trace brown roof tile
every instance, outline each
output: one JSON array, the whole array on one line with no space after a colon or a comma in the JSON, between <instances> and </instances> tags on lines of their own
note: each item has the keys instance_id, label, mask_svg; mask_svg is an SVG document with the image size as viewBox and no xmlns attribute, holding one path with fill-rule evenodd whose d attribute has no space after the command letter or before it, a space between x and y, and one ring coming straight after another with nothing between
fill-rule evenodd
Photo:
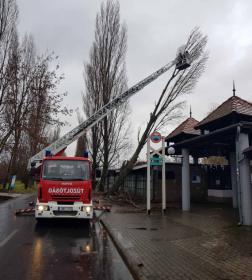
<instances>
[{"instance_id":1,"label":"brown roof tile","mask_svg":"<svg viewBox=\"0 0 252 280\"><path fill-rule=\"evenodd\" d=\"M199 122L193 118L188 118L174 130L165 138L165 140L169 139L182 133L196 135L200 135L200 130L195 130L194 128Z\"/></svg>"},{"instance_id":2,"label":"brown roof tile","mask_svg":"<svg viewBox=\"0 0 252 280\"><path fill-rule=\"evenodd\" d=\"M239 114L249 115L252 116L252 104L244 100L237 96L233 96L219 106L211 113L195 126L195 128L199 128L202 125L210 122L230 114L233 112L237 112Z\"/></svg>"}]
</instances>

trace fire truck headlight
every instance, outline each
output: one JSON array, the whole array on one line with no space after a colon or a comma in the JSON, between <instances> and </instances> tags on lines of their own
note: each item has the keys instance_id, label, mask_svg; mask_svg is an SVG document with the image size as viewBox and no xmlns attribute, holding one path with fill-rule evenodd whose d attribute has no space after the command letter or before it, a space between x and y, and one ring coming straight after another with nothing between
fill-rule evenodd
<instances>
[{"instance_id":1,"label":"fire truck headlight","mask_svg":"<svg viewBox=\"0 0 252 280\"><path fill-rule=\"evenodd\" d=\"M93 209L89 206L85 206L87 207L83 206L82 209L82 211L89 212Z\"/></svg>"},{"instance_id":2,"label":"fire truck headlight","mask_svg":"<svg viewBox=\"0 0 252 280\"><path fill-rule=\"evenodd\" d=\"M40 205L38 205L36 206L38 211L47 211L48 210L48 206Z\"/></svg>"}]
</instances>

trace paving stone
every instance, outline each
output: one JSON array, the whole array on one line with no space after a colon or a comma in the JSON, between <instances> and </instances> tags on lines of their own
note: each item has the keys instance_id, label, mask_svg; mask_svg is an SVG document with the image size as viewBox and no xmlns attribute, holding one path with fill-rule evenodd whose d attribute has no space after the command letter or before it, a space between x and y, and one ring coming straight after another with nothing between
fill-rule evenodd
<instances>
[{"instance_id":1,"label":"paving stone","mask_svg":"<svg viewBox=\"0 0 252 280\"><path fill-rule=\"evenodd\" d=\"M252 279L252 229L245 227L239 228L236 226L239 220L238 210L221 205L195 204L192 208L191 212L183 212L177 209L168 210L167 214L155 213L149 216L144 213L115 213L116 211L109 213L104 213L101 218L105 224L105 226L110 228L112 233L117 238L119 232L122 237L117 240L122 246L124 253L130 253L131 260L133 265L140 260L144 265L144 269L134 268L140 271L147 280L158 279L208 279L212 280L217 279ZM126 244L132 244L129 248ZM147 228L141 230L138 228Z\"/></svg>"}]
</instances>

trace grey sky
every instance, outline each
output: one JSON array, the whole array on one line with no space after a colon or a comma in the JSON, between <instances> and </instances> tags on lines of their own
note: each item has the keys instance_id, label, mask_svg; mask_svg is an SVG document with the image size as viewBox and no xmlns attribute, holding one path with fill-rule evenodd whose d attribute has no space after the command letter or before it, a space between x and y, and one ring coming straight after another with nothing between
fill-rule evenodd
<instances>
[{"instance_id":1,"label":"grey sky","mask_svg":"<svg viewBox=\"0 0 252 280\"><path fill-rule=\"evenodd\" d=\"M189 104L184 113L189 118L189 105L191 105L194 118L200 121L206 114L211 103L222 103L232 95L232 82L235 78L236 88L236 93L239 97L252 100L252 19L251 15L252 7L252 1L213 0L209 1L191 0L134 0L121 0L121 19L127 23L128 29L128 47L127 58L128 86L132 86L147 76L175 58L177 48L185 42L192 28L200 26L201 31L209 36L209 41L207 47L210 51L210 57L203 75L194 93L186 97ZM59 57L60 72L65 73L65 79L59 87L59 92L68 92L68 96L65 101L69 108L74 109L81 106L81 97L80 92L85 88L82 76L83 70L83 62L88 59L89 52L94 36L95 17L100 8L101 0L17 0L20 10L20 16L19 31L22 36L25 32L33 34L40 53L44 53L47 49L56 53ZM133 122L134 128L133 140L136 148L137 140L137 128L148 120L149 114L153 109L154 105L164 86L170 72L168 72L130 99L132 113L131 117ZM62 128L62 135L77 125L76 114L66 120L72 125ZM68 156L74 155L75 143L67 148ZM145 149L140 153L140 158L145 159ZM174 127L168 126L165 134L169 133Z\"/></svg>"}]
</instances>

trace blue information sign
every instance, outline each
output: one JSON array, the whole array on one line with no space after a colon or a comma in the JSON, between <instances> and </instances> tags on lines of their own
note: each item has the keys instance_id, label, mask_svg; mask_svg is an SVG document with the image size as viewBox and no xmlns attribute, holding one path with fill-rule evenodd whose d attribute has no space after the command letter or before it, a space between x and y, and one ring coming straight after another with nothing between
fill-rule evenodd
<instances>
[{"instance_id":1,"label":"blue information sign","mask_svg":"<svg viewBox=\"0 0 252 280\"><path fill-rule=\"evenodd\" d=\"M10 187L10 191L11 190L14 188L16 177L16 175L13 175Z\"/></svg>"}]
</instances>

